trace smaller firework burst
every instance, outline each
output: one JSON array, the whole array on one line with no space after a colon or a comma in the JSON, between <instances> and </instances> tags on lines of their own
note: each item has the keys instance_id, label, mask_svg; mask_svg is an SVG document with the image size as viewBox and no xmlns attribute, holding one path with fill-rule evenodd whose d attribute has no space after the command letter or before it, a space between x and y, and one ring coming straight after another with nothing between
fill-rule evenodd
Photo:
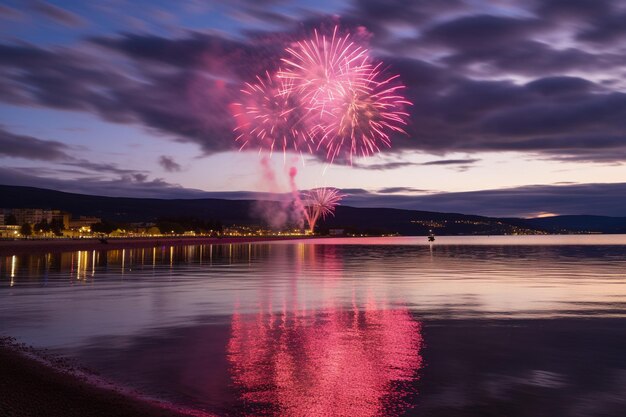
<instances>
[{"instance_id":1,"label":"smaller firework burst","mask_svg":"<svg viewBox=\"0 0 626 417\"><path fill-rule=\"evenodd\" d=\"M300 152L313 152L313 145L305 120L299 96L292 93L291 85L292 81L288 79L280 79L266 71L265 77L256 76L256 83L245 83L245 87L241 90L243 94L241 102L232 104L233 114L237 124L235 130L238 134L236 141L241 143L240 150L249 147L257 147L260 151L267 150L270 154L276 149L280 149L284 154L289 150Z\"/></svg>"},{"instance_id":2,"label":"smaller firework burst","mask_svg":"<svg viewBox=\"0 0 626 417\"><path fill-rule=\"evenodd\" d=\"M335 208L344 196L336 188L316 188L304 193L302 200L303 201L305 217L309 226L310 233L314 233L316 223L320 217L323 219L330 215L334 215Z\"/></svg>"}]
</instances>

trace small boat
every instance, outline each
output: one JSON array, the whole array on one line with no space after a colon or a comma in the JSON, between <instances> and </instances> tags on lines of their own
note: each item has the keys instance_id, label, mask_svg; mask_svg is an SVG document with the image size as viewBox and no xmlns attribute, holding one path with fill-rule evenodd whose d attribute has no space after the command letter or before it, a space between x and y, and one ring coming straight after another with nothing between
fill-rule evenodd
<instances>
[{"instance_id":1,"label":"small boat","mask_svg":"<svg viewBox=\"0 0 626 417\"><path fill-rule=\"evenodd\" d=\"M429 242L434 242L435 240L435 236L431 229L429 232L428 239Z\"/></svg>"},{"instance_id":2,"label":"small boat","mask_svg":"<svg viewBox=\"0 0 626 417\"><path fill-rule=\"evenodd\" d=\"M108 240L105 238L100 238L99 240L101 244L108 244Z\"/></svg>"}]
</instances>

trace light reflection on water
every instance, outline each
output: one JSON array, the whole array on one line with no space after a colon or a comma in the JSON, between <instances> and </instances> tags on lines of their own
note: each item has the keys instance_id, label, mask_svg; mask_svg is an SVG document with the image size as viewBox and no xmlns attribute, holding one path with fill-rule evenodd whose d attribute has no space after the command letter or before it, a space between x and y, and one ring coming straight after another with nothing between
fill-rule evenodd
<instances>
[{"instance_id":1,"label":"light reflection on water","mask_svg":"<svg viewBox=\"0 0 626 417\"><path fill-rule=\"evenodd\" d=\"M272 311L268 309L252 315L233 314L232 331L227 347L227 357L231 366L232 380L241 393L241 399L254 405L249 411L255 415L266 414L266 408L283 416L356 416L399 415L408 405L404 398L415 392L414 383L422 362L420 354L421 340L420 325L412 318L407 309L389 309L370 300L362 311L356 307L326 307L317 311L297 310Z\"/></svg>"},{"instance_id":2,"label":"light reflection on water","mask_svg":"<svg viewBox=\"0 0 626 417\"><path fill-rule=\"evenodd\" d=\"M516 237L440 238L431 246L416 238L330 239L259 244L237 244L73 252L0 258L0 333L15 336L21 341L72 356L112 379L173 400L228 415L353 415L505 415L510 408L518 415L537 415L538 410L552 409L555 415L607 415L626 408L619 390L626 388L626 361L621 353L626 346L626 238L622 236L542 237ZM579 403L564 400L577 394Z\"/></svg>"}]
</instances>

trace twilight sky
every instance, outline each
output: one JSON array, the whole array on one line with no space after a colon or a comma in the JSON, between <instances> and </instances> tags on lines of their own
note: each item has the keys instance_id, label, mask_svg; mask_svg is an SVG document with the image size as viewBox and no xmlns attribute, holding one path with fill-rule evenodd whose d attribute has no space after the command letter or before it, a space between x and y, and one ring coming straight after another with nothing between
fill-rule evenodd
<instances>
[{"instance_id":1,"label":"twilight sky","mask_svg":"<svg viewBox=\"0 0 626 417\"><path fill-rule=\"evenodd\" d=\"M119 196L182 197L221 196L240 198L255 192L287 191L287 169L298 167L298 187L333 186L348 191L347 205L382 206L503 216L534 216L552 214L597 214L626 216L626 0L386 0L318 1L247 0L213 1L0 1L0 183L43 187L73 192ZM394 137L393 147L374 157L355 161L354 165L328 164L312 156L273 156L279 187L264 182L258 151L237 152L228 105L236 99L242 83L265 69L273 70L286 45L309 34L314 27L331 27L338 22L345 31L369 30L372 54L401 77L412 105L407 137Z\"/></svg>"}]
</instances>

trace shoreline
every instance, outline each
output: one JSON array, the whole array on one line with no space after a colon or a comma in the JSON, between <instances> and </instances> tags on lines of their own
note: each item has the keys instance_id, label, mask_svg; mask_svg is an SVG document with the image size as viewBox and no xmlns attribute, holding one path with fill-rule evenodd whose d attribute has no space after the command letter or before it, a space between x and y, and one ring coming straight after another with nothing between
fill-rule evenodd
<instances>
[{"instance_id":1,"label":"shoreline","mask_svg":"<svg viewBox=\"0 0 626 417\"><path fill-rule=\"evenodd\" d=\"M213 417L204 411L179 407L173 404L146 396L136 391L117 386L59 357L49 356L23 344L17 343L13 337L0 336L0 393L0 410L14 417L26 417L38 415L66 417L106 417L110 416L131 417L138 416L171 417L189 416L204 417Z\"/></svg>"},{"instance_id":2,"label":"shoreline","mask_svg":"<svg viewBox=\"0 0 626 417\"><path fill-rule=\"evenodd\" d=\"M278 237L227 237L217 238L213 237L147 238L108 238L106 245L96 238L76 239L60 239L6 240L0 241L0 256L6 256L41 253L55 253L88 250L106 250L140 248L150 248L158 246L174 246L220 244L236 244L259 243L280 240L305 239L304 236L283 236Z\"/></svg>"}]
</instances>

